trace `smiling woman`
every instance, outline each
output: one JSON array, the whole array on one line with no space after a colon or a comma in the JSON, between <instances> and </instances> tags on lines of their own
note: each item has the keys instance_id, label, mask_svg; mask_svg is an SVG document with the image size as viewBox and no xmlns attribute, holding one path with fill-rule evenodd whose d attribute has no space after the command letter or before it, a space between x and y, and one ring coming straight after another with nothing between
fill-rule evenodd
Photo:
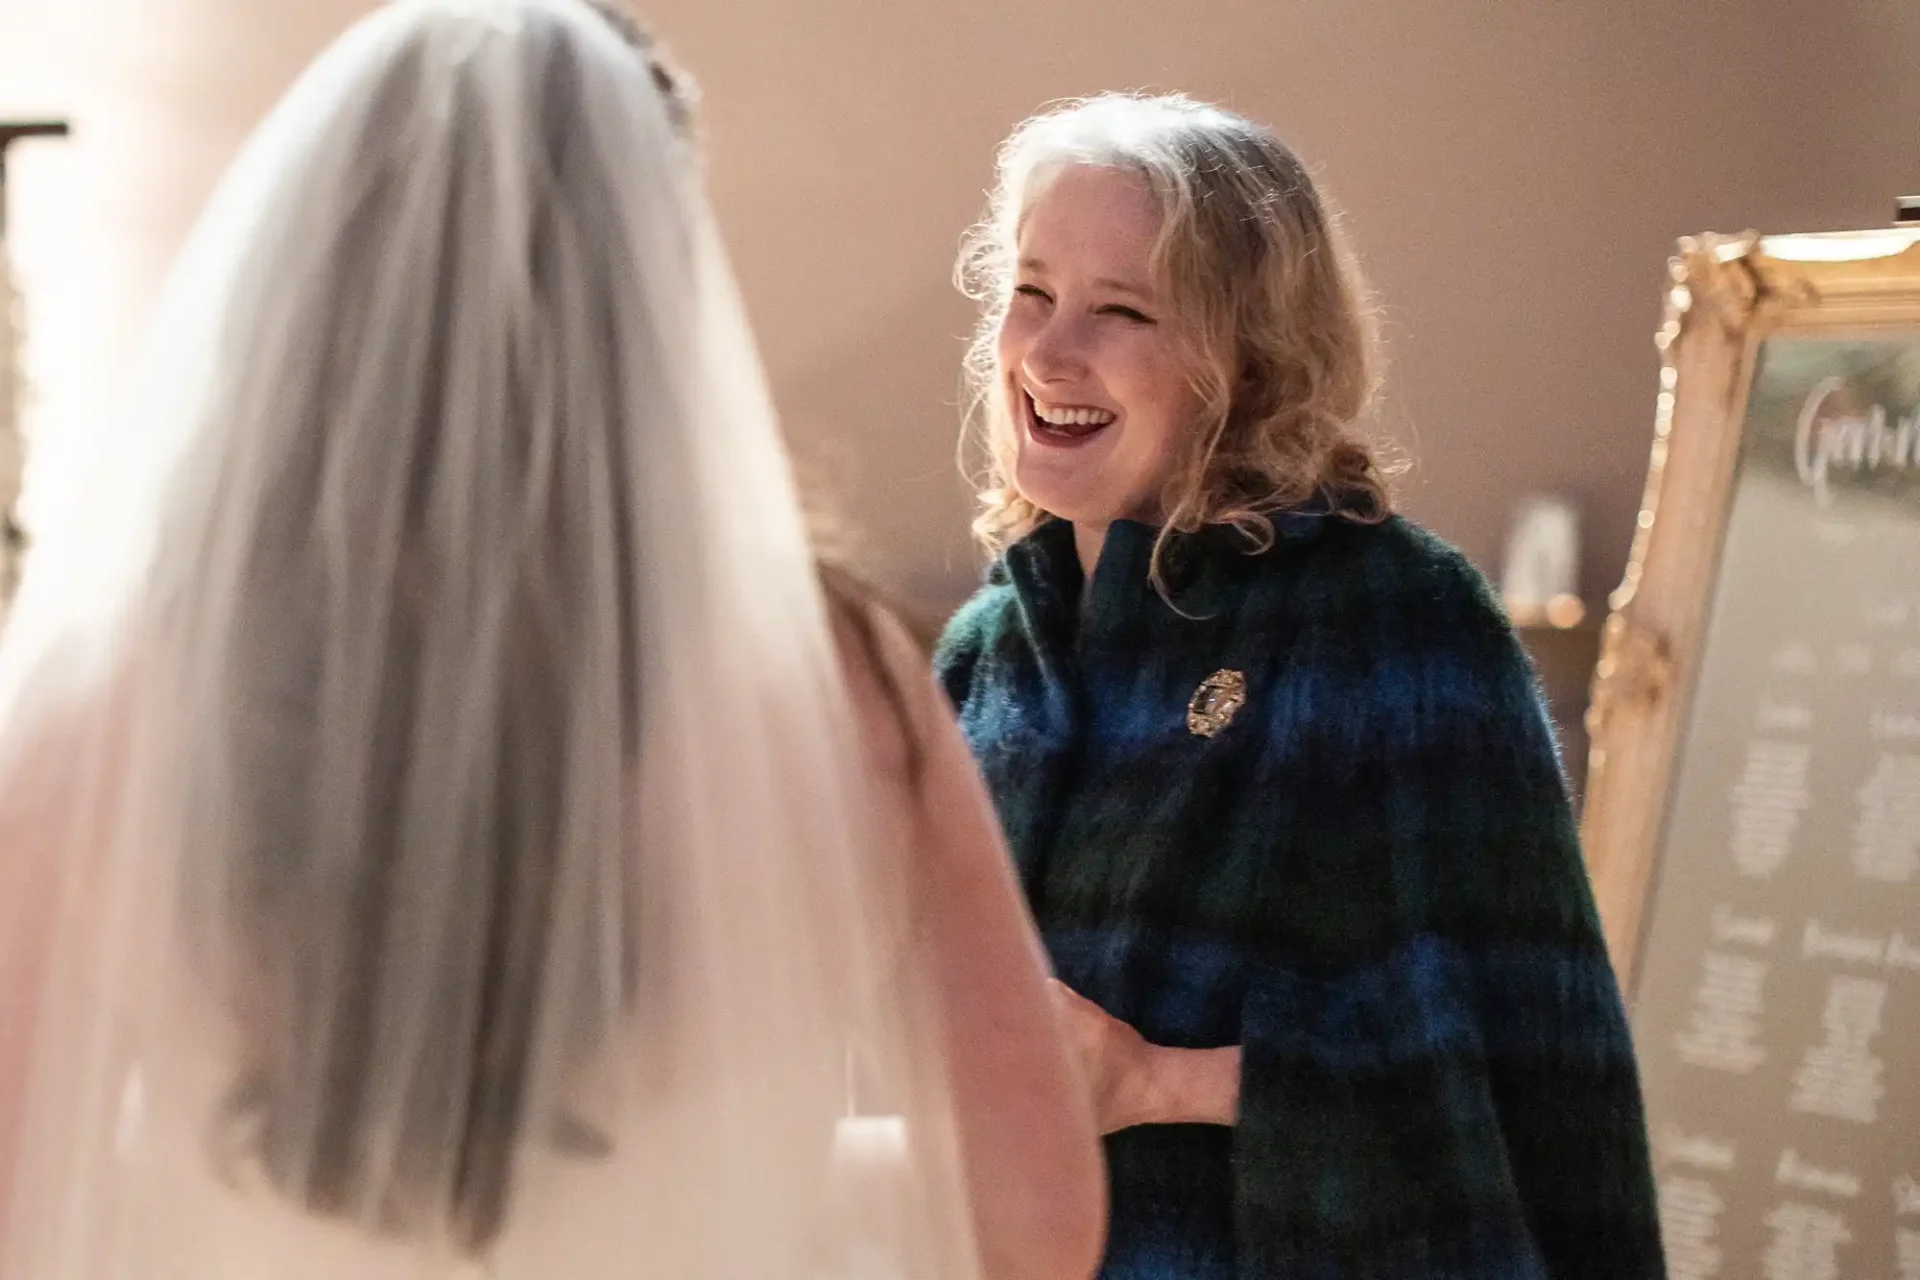
<instances>
[{"instance_id":1,"label":"smiling woman","mask_svg":"<svg viewBox=\"0 0 1920 1280\"><path fill-rule=\"evenodd\" d=\"M1261 543L1271 534L1264 516L1327 492L1350 519L1379 520L1389 511L1383 470L1354 427L1377 381L1377 348L1363 280L1331 213L1296 157L1267 132L1248 125L1206 138L1182 125L1233 118L1180 98L1138 99L1113 95L1028 121L1001 148L1001 182L987 217L969 233L957 272L958 284L984 311L965 365L973 393L970 429L986 458L975 532L992 551L1019 540L1050 514L1075 522L1089 568L1104 525L1089 510L1161 515L1162 534L1190 533L1210 524L1229 524ZM1267 235L1247 235L1240 216L1255 208ZM1097 441L1102 447L1067 459L1049 450Z\"/></svg>"},{"instance_id":2,"label":"smiling woman","mask_svg":"<svg viewBox=\"0 0 1920 1280\"><path fill-rule=\"evenodd\" d=\"M1011 298L997 333L997 359L1014 412L1013 477L1016 488L1045 509L1075 522L1095 559L1108 512L1132 516L1152 511L1169 479L1178 437L1200 407L1172 327L1158 324L1159 303L1146 272L1160 219L1151 193L1137 176L1109 169L1081 167L1059 174L1028 213Z\"/></svg>"},{"instance_id":3,"label":"smiling woman","mask_svg":"<svg viewBox=\"0 0 1920 1280\"><path fill-rule=\"evenodd\" d=\"M1021 126L1004 149L993 209L971 238L960 275L984 310L970 365L988 462L975 532L997 556L989 581L947 629L937 663L993 794L1059 980L1055 990L1107 1140L1112 1195L1107 1280L1363 1275L1371 1280L1650 1280L1663 1272L1634 1056L1580 859L1563 778L1531 671L1487 585L1456 551L1389 512L1383 474L1357 433L1375 380L1372 340L1360 279L1305 168L1268 129L1184 98L1112 97L1069 106Z\"/></svg>"}]
</instances>

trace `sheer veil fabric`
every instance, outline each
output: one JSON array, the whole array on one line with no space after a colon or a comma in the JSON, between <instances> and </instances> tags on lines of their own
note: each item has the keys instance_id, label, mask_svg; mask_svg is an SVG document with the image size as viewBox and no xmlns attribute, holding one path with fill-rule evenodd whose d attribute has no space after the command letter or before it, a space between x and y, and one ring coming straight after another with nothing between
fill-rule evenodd
<instances>
[{"instance_id":1,"label":"sheer veil fabric","mask_svg":"<svg viewBox=\"0 0 1920 1280\"><path fill-rule=\"evenodd\" d=\"M138 394L95 470L56 479L86 496L74 519L42 533L0 652L0 1269L3 1280L320 1280L482 1275L535 1280L977 1276L950 1095L927 983L910 958L897 853L877 838L841 673L760 366L691 157L635 52L580 0L399 0L359 23L316 62L246 144L184 252L161 306Z\"/></svg>"}]
</instances>

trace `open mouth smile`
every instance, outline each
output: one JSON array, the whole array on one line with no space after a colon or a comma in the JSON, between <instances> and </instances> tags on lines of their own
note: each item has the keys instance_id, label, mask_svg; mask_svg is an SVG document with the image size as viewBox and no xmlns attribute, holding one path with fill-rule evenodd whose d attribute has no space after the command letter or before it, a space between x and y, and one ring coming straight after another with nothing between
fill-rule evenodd
<instances>
[{"instance_id":1,"label":"open mouth smile","mask_svg":"<svg viewBox=\"0 0 1920 1280\"><path fill-rule=\"evenodd\" d=\"M1118 415L1109 410L1085 405L1043 404L1022 388L1020 395L1028 432L1039 443L1057 447L1073 447L1087 443L1116 421Z\"/></svg>"}]
</instances>

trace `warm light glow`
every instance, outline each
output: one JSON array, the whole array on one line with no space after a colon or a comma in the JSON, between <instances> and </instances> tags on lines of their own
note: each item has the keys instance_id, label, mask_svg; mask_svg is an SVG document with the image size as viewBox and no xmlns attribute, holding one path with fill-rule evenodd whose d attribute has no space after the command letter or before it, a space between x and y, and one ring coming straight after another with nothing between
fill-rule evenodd
<instances>
[{"instance_id":1,"label":"warm light glow","mask_svg":"<svg viewBox=\"0 0 1920 1280\"><path fill-rule=\"evenodd\" d=\"M1586 607L1579 597L1569 594L1559 594L1546 601L1544 615L1549 625L1557 629L1568 630L1578 627L1586 617Z\"/></svg>"},{"instance_id":2,"label":"warm light glow","mask_svg":"<svg viewBox=\"0 0 1920 1280\"><path fill-rule=\"evenodd\" d=\"M119 430L121 413L139 411L127 375L164 273L219 174L252 126L324 43L373 4L375 0L314 0L294 8L200 0L157 5L148 0L0 0L0 115L67 118L74 129L68 140L19 144L9 168L12 255L25 303L25 372L32 386L23 419L30 438L22 513L30 531L87 514L80 508L109 426Z\"/></svg>"},{"instance_id":3,"label":"warm light glow","mask_svg":"<svg viewBox=\"0 0 1920 1280\"><path fill-rule=\"evenodd\" d=\"M1859 261L1896 255L1907 250L1920 240L1920 230L1885 230L1833 234L1781 236L1763 239L1761 247L1766 256L1787 261Z\"/></svg>"}]
</instances>

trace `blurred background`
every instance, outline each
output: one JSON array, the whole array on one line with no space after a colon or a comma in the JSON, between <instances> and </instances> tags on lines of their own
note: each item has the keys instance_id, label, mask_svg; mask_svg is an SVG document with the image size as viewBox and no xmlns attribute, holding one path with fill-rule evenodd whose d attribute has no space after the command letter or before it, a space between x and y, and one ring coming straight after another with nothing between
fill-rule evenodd
<instances>
[{"instance_id":1,"label":"blurred background","mask_svg":"<svg viewBox=\"0 0 1920 1280\"><path fill-rule=\"evenodd\" d=\"M1342 207L1384 308L1391 369L1380 425L1413 459L1402 505L1498 575L1510 521L1530 494L1561 495L1581 517L1583 626L1531 636L1577 761L1579 713L1607 592L1617 583L1638 507L1651 428L1665 262L1675 236L1708 230L1789 232L1884 225L1898 196L1920 190L1920 5L1911 0L1586 0L1195 0L1185 5L1133 0L651 0L646 14L703 86L713 188L797 455L872 573L933 622L966 595L979 572L955 458L957 364L972 314L948 282L958 235L980 211L996 142L1043 102L1104 89L1183 89L1270 122L1305 156ZM249 128L321 45L372 5L363 0L0 0L0 118L69 118L72 139L16 146L8 183L13 253L25 300L31 429L40 455L82 453L169 260L217 175Z\"/></svg>"}]
</instances>

